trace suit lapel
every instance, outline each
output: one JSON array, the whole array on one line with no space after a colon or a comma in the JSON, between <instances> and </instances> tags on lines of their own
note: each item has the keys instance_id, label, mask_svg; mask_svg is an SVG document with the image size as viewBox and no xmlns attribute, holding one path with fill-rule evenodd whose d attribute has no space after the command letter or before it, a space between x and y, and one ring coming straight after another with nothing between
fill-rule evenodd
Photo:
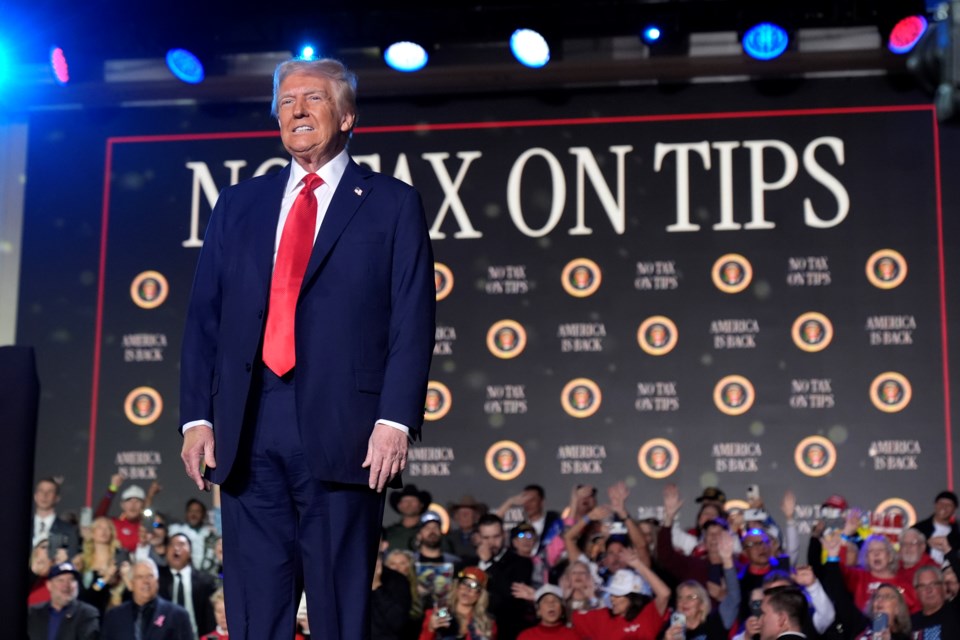
<instances>
[{"instance_id":1,"label":"suit lapel","mask_svg":"<svg viewBox=\"0 0 960 640\"><path fill-rule=\"evenodd\" d=\"M275 174L251 203L251 227L250 236L253 248L253 258L259 278L260 291L269 292L273 268L273 260L280 210L284 193L290 174L289 163L285 168Z\"/></svg>"},{"instance_id":2,"label":"suit lapel","mask_svg":"<svg viewBox=\"0 0 960 640\"><path fill-rule=\"evenodd\" d=\"M153 617L148 626L144 636L145 640L149 640L153 638L159 638L163 637L162 630L172 622L168 620L170 612L166 601L158 598L156 608Z\"/></svg>"},{"instance_id":3,"label":"suit lapel","mask_svg":"<svg viewBox=\"0 0 960 640\"><path fill-rule=\"evenodd\" d=\"M366 180L372 174L367 170L363 169L351 160L348 164L325 214L311 254L301 288L301 293L315 276L345 228L369 194L371 189Z\"/></svg>"}]
</instances>

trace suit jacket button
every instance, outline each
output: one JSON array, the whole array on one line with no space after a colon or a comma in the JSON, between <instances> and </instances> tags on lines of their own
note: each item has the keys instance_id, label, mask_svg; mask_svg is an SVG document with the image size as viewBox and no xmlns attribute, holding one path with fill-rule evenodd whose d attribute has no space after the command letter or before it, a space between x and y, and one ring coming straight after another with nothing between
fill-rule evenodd
<instances>
[{"instance_id":1,"label":"suit jacket button","mask_svg":"<svg viewBox=\"0 0 960 640\"><path fill-rule=\"evenodd\" d=\"M262 319L263 315L263 310L259 310L258 313L258 319Z\"/></svg>"},{"instance_id":2,"label":"suit jacket button","mask_svg":"<svg viewBox=\"0 0 960 640\"><path fill-rule=\"evenodd\" d=\"M252 367L250 363L246 363L245 365L245 369L247 373L251 372Z\"/></svg>"}]
</instances>

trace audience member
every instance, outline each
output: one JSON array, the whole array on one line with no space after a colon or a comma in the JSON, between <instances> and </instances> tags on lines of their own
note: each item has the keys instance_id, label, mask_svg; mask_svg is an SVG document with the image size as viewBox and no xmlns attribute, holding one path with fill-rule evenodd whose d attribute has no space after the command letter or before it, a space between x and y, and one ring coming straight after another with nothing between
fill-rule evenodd
<instances>
[{"instance_id":1,"label":"audience member","mask_svg":"<svg viewBox=\"0 0 960 640\"><path fill-rule=\"evenodd\" d=\"M940 492L935 498L934 510L931 516L916 523L915 528L925 535L928 545L928 550L932 558L939 563L944 562L945 554L952 550L960 550L960 528L955 521L955 516L958 506L958 498L954 492L948 490Z\"/></svg>"},{"instance_id":2,"label":"audience member","mask_svg":"<svg viewBox=\"0 0 960 640\"><path fill-rule=\"evenodd\" d=\"M710 597L703 585L693 579L681 583L676 590L676 609L683 617L683 623L672 625L667 628L663 636L664 640L683 640L687 638L701 638L705 640L726 640L736 621L741 598L737 573L733 560L734 540L731 534L724 532L719 545L719 550L723 571L724 596L717 609L713 609Z\"/></svg>"},{"instance_id":3,"label":"audience member","mask_svg":"<svg viewBox=\"0 0 960 640\"><path fill-rule=\"evenodd\" d=\"M401 491L394 491L390 494L389 501L392 508L401 516L401 520L387 527L384 533L384 539L388 545L389 549L397 549L412 550L414 546L414 539L419 531L420 523L420 518L427 510L432 501L430 493L418 490L415 484L406 484Z\"/></svg>"},{"instance_id":4,"label":"audience member","mask_svg":"<svg viewBox=\"0 0 960 640\"><path fill-rule=\"evenodd\" d=\"M546 546L555 537L559 534L562 528L562 519L559 513L545 510L545 491L541 485L532 484L525 487L521 493L509 498L496 510L496 514L502 519L506 518L507 511L513 507L522 507L524 521L533 527L539 540L536 551L540 550L541 545Z\"/></svg>"},{"instance_id":5,"label":"audience member","mask_svg":"<svg viewBox=\"0 0 960 640\"><path fill-rule=\"evenodd\" d=\"M125 489L121 495L121 515L111 518L115 528L117 537L124 548L131 553L135 552L139 537L139 525L143 517L144 509L150 505L154 496L160 489L160 485L155 481L147 492L137 485L131 485ZM125 479L123 475L118 473L113 475L107 491L94 513L94 517L107 517L114 497Z\"/></svg>"},{"instance_id":6,"label":"audience member","mask_svg":"<svg viewBox=\"0 0 960 640\"><path fill-rule=\"evenodd\" d=\"M189 615L191 624L195 634L212 629L216 626L211 598L217 589L214 579L208 573L194 569L192 562L192 550L190 538L184 533L171 534L167 550L167 566L158 568L159 596L186 609Z\"/></svg>"},{"instance_id":7,"label":"audience member","mask_svg":"<svg viewBox=\"0 0 960 640\"><path fill-rule=\"evenodd\" d=\"M487 511L487 506L478 502L470 495L464 495L457 503L449 506L448 511L454 526L448 532L444 539L444 550L463 558L476 556L476 546L475 539L477 531L477 522Z\"/></svg>"},{"instance_id":8,"label":"audience member","mask_svg":"<svg viewBox=\"0 0 960 640\"><path fill-rule=\"evenodd\" d=\"M151 560L140 560L132 569L132 595L131 599L109 611L103 619L101 640L129 640L142 638L152 640L191 640L195 637L187 610L158 596L158 568Z\"/></svg>"},{"instance_id":9,"label":"audience member","mask_svg":"<svg viewBox=\"0 0 960 640\"><path fill-rule=\"evenodd\" d=\"M563 519L560 526L564 529L568 528L579 522L597 506L596 496L597 492L596 488L591 485L581 485L577 484L571 489L570 503L566 515ZM564 536L557 535L548 543L541 546L546 546L546 558L549 566L553 567L558 563L566 550Z\"/></svg>"},{"instance_id":10,"label":"audience member","mask_svg":"<svg viewBox=\"0 0 960 640\"><path fill-rule=\"evenodd\" d=\"M776 587L764 591L761 607L760 627L760 640L772 640L792 638L806 638L801 629L802 622L807 618L807 611L808 605L806 597L800 589L793 587Z\"/></svg>"},{"instance_id":11,"label":"audience member","mask_svg":"<svg viewBox=\"0 0 960 640\"><path fill-rule=\"evenodd\" d=\"M866 628L858 638L862 640L909 640L911 636L911 620L907 604L899 588L891 584L885 583L878 586L872 595L864 611L865 616ZM878 630L877 618L882 615L886 616L887 626Z\"/></svg>"},{"instance_id":12,"label":"audience member","mask_svg":"<svg viewBox=\"0 0 960 640\"><path fill-rule=\"evenodd\" d=\"M36 546L40 541L46 539L50 539L51 558L54 562L61 563L73 560L80 552L80 534L77 526L58 517L55 509L60 501L60 484L55 480L49 477L40 479L35 486L34 501L33 536L32 546Z\"/></svg>"},{"instance_id":13,"label":"audience member","mask_svg":"<svg viewBox=\"0 0 960 640\"><path fill-rule=\"evenodd\" d=\"M793 576L783 571L777 570L769 572L764 578L762 585L763 590L784 587L800 588L804 592L808 602L808 618L803 620L801 626L803 633L812 638L821 637L836 639L845 637L845 627L841 624L836 624L836 612L835 607L817 578L811 567L807 566L798 567Z\"/></svg>"},{"instance_id":14,"label":"audience member","mask_svg":"<svg viewBox=\"0 0 960 640\"><path fill-rule=\"evenodd\" d=\"M514 584L530 585L533 566L531 559L519 556L506 544L502 521L496 514L487 514L481 518L478 524L479 540L477 550L479 567L489 575L489 583L485 585L489 595L489 604L490 612L498 622L498 637L502 640L515 640L520 631L534 624L535 616L531 602L514 596Z\"/></svg>"},{"instance_id":15,"label":"audience member","mask_svg":"<svg viewBox=\"0 0 960 640\"><path fill-rule=\"evenodd\" d=\"M206 504L195 498L191 498L186 502L184 522L169 525L169 536L180 533L187 536L190 541L192 552L192 562L194 569L210 573L215 573L217 564L214 551L214 544L218 537L213 525L209 523Z\"/></svg>"},{"instance_id":16,"label":"audience member","mask_svg":"<svg viewBox=\"0 0 960 640\"><path fill-rule=\"evenodd\" d=\"M912 616L910 624L917 638L939 638L944 640L950 638L960 638L960 603L947 601L941 570L935 566L926 565L917 569L914 575L914 587L921 605L921 611Z\"/></svg>"},{"instance_id":17,"label":"audience member","mask_svg":"<svg viewBox=\"0 0 960 640\"><path fill-rule=\"evenodd\" d=\"M371 640L402 640L408 624L412 601L412 594L407 576L385 566L382 556L378 555L375 566L370 604Z\"/></svg>"},{"instance_id":18,"label":"audience member","mask_svg":"<svg viewBox=\"0 0 960 640\"><path fill-rule=\"evenodd\" d=\"M155 512L151 517L142 522L140 539L133 557L134 561L148 558L152 560L159 566L165 566L168 540L168 532L166 518L163 514Z\"/></svg>"},{"instance_id":19,"label":"audience member","mask_svg":"<svg viewBox=\"0 0 960 640\"><path fill-rule=\"evenodd\" d=\"M460 569L461 557L442 551L442 543L443 534L441 528L442 524L439 516L431 512L427 512L420 517L420 527L415 539L416 545L415 562L423 564L452 564L458 570Z\"/></svg>"},{"instance_id":20,"label":"audience member","mask_svg":"<svg viewBox=\"0 0 960 640\"><path fill-rule=\"evenodd\" d=\"M568 612L583 611L600 608L603 604L597 592L598 585L591 572L590 567L587 563L580 561L575 561L568 564L565 571L560 580L560 585L563 590L565 607Z\"/></svg>"},{"instance_id":21,"label":"audience member","mask_svg":"<svg viewBox=\"0 0 960 640\"><path fill-rule=\"evenodd\" d=\"M914 583L914 575L919 568L926 566L938 567L940 563L934 561L926 551L927 547L926 536L916 528L904 528L899 537L899 567L897 573L897 582L905 582Z\"/></svg>"},{"instance_id":22,"label":"audience member","mask_svg":"<svg viewBox=\"0 0 960 640\"><path fill-rule=\"evenodd\" d=\"M468 567L458 574L456 586L450 596L446 607L431 609L426 612L419 640L437 640L445 638L461 638L465 640L496 640L503 637L498 634L497 624L487 612L488 602L488 593L486 589L488 582L488 575L478 567Z\"/></svg>"},{"instance_id":23,"label":"audience member","mask_svg":"<svg viewBox=\"0 0 960 640\"><path fill-rule=\"evenodd\" d=\"M525 521L514 527L510 532L510 545L512 550L520 556L531 560L533 567L530 584L531 588L535 590L549 582L549 573L543 554L536 552L539 545L539 537L533 526Z\"/></svg>"},{"instance_id":24,"label":"audience member","mask_svg":"<svg viewBox=\"0 0 960 640\"><path fill-rule=\"evenodd\" d=\"M554 585L547 584L540 587L535 593L534 599L539 622L537 626L526 629L518 636L518 640L578 640L579 637L575 631L567 626L562 590Z\"/></svg>"},{"instance_id":25,"label":"audience member","mask_svg":"<svg viewBox=\"0 0 960 640\"><path fill-rule=\"evenodd\" d=\"M99 613L94 607L78 600L80 574L70 562L62 562L55 565L49 570L46 583L50 594L50 602L30 607L28 619L28 640L96 640L99 636Z\"/></svg>"},{"instance_id":26,"label":"audience member","mask_svg":"<svg viewBox=\"0 0 960 640\"><path fill-rule=\"evenodd\" d=\"M388 568L398 573L406 578L411 597L411 603L404 627L403 638L416 638L419 634L422 624L424 610L417 577L414 566L413 552L405 550L393 550L388 552L383 564Z\"/></svg>"},{"instance_id":27,"label":"audience member","mask_svg":"<svg viewBox=\"0 0 960 640\"><path fill-rule=\"evenodd\" d=\"M571 619L573 629L582 640L608 639L629 640L655 640L666 621L670 596L670 588L634 555L631 566L632 570L620 570L611 580L606 590L610 597L610 607L574 613ZM641 578L651 586L655 597L648 602L640 593L642 585Z\"/></svg>"},{"instance_id":28,"label":"audience member","mask_svg":"<svg viewBox=\"0 0 960 640\"><path fill-rule=\"evenodd\" d=\"M210 601L212 605L216 628L206 633L201 636L202 640L229 640L229 634L228 625L225 613L225 608L224 593L222 588L218 588L211 597Z\"/></svg>"},{"instance_id":29,"label":"audience member","mask_svg":"<svg viewBox=\"0 0 960 640\"><path fill-rule=\"evenodd\" d=\"M102 615L109 607L119 604L124 589L123 572L129 568L129 552L122 547L117 537L113 519L106 517L97 517L90 526L90 535L83 541L82 568L82 587L80 599L94 606Z\"/></svg>"},{"instance_id":30,"label":"audience member","mask_svg":"<svg viewBox=\"0 0 960 640\"><path fill-rule=\"evenodd\" d=\"M774 558L770 537L764 530L754 528L744 532L741 542L746 562L739 575L740 593L749 593L755 588L762 586L764 576L777 569L789 572L789 559L783 556ZM741 603L739 619L745 619L749 614L747 603Z\"/></svg>"}]
</instances>

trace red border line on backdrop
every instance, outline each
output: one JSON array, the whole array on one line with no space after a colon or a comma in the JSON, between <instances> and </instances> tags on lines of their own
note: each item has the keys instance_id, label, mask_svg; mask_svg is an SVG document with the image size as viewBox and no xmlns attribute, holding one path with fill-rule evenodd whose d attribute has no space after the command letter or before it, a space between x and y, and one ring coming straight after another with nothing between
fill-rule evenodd
<instances>
[{"instance_id":1,"label":"red border line on backdrop","mask_svg":"<svg viewBox=\"0 0 960 640\"><path fill-rule=\"evenodd\" d=\"M942 352L942 366L944 391L947 485L953 489L952 434L948 355L946 293L940 164L939 131L934 107L930 104L902 105L778 110L606 117L447 123L358 127L356 133L390 133L532 127L598 125L606 124L668 122L703 120L727 120L734 119L905 112L930 112L933 120L933 139L934 153ZM278 136L278 131L255 131L249 132L197 133L107 137L106 149L98 291L96 311L88 458L86 504L92 506L94 462L95 458L99 387L102 341L102 331L110 194L113 148L114 144L264 138Z\"/></svg>"}]
</instances>

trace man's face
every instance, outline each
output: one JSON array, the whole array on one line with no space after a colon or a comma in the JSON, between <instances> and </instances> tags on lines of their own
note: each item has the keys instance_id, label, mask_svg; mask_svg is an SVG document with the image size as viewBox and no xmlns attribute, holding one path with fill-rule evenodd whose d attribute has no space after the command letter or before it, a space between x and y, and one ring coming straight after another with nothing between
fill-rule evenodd
<instances>
[{"instance_id":1,"label":"man's face","mask_svg":"<svg viewBox=\"0 0 960 640\"><path fill-rule=\"evenodd\" d=\"M48 481L40 481L35 488L34 501L37 509L46 510L52 509L59 500L56 484Z\"/></svg>"},{"instance_id":2,"label":"man's face","mask_svg":"<svg viewBox=\"0 0 960 640\"><path fill-rule=\"evenodd\" d=\"M726 533L722 527L714 525L707 527L704 538L707 549L712 552L716 552L719 548L719 545L723 537Z\"/></svg>"},{"instance_id":3,"label":"man's face","mask_svg":"<svg viewBox=\"0 0 960 640\"><path fill-rule=\"evenodd\" d=\"M606 551L603 558L603 565L612 573L624 568L626 568L626 564L622 561L621 555L625 548L620 542L611 542L607 547Z\"/></svg>"},{"instance_id":4,"label":"man's face","mask_svg":"<svg viewBox=\"0 0 960 640\"><path fill-rule=\"evenodd\" d=\"M944 571L943 576L946 599L952 601L960 591L960 582L953 570L948 568Z\"/></svg>"},{"instance_id":5,"label":"man's face","mask_svg":"<svg viewBox=\"0 0 960 640\"><path fill-rule=\"evenodd\" d=\"M556 596L552 594L548 594L541 597L537 604L537 614L543 624L549 626L555 626L560 622L563 612L563 605L561 600Z\"/></svg>"},{"instance_id":6,"label":"man's face","mask_svg":"<svg viewBox=\"0 0 960 640\"><path fill-rule=\"evenodd\" d=\"M199 527L203 522L205 515L205 509L200 503L190 503L186 511L185 517L187 524L194 528Z\"/></svg>"},{"instance_id":7,"label":"man's face","mask_svg":"<svg viewBox=\"0 0 960 640\"><path fill-rule=\"evenodd\" d=\"M77 598L79 588L77 578L71 573L64 573L48 580L47 585L50 592L50 600L51 604L55 609L59 610Z\"/></svg>"},{"instance_id":8,"label":"man's face","mask_svg":"<svg viewBox=\"0 0 960 640\"><path fill-rule=\"evenodd\" d=\"M435 521L431 521L422 525L420 532L421 543L428 548L433 549L439 548L442 535L440 524Z\"/></svg>"},{"instance_id":9,"label":"man's face","mask_svg":"<svg viewBox=\"0 0 960 640\"><path fill-rule=\"evenodd\" d=\"M923 571L918 575L915 589L924 613L928 615L936 612L942 607L946 600L946 594L943 581L937 577L936 573L932 571Z\"/></svg>"},{"instance_id":10,"label":"man's face","mask_svg":"<svg viewBox=\"0 0 960 640\"><path fill-rule=\"evenodd\" d=\"M503 547L504 537L502 525L495 523L479 526L479 535L481 543L488 545L493 555L499 554Z\"/></svg>"},{"instance_id":11,"label":"man's face","mask_svg":"<svg viewBox=\"0 0 960 640\"><path fill-rule=\"evenodd\" d=\"M900 544L900 559L904 566L908 568L912 567L919 562L925 550L925 546L920 533L915 530L910 529L901 537Z\"/></svg>"},{"instance_id":12,"label":"man's face","mask_svg":"<svg viewBox=\"0 0 960 640\"><path fill-rule=\"evenodd\" d=\"M543 500L538 492L534 490L525 490L523 493L523 507L525 514L529 517L539 516L542 512L543 508Z\"/></svg>"},{"instance_id":13,"label":"man's face","mask_svg":"<svg viewBox=\"0 0 960 640\"><path fill-rule=\"evenodd\" d=\"M346 136L353 124L355 114L341 114L337 103L334 82L324 77L302 72L295 72L285 78L279 86L277 107L282 143L290 154L299 158L307 158L319 167L335 157L345 146Z\"/></svg>"},{"instance_id":14,"label":"man's face","mask_svg":"<svg viewBox=\"0 0 960 640\"><path fill-rule=\"evenodd\" d=\"M532 557L537 541L536 533L531 531L523 531L515 535L512 541L513 548L518 554L524 557Z\"/></svg>"},{"instance_id":15,"label":"man's face","mask_svg":"<svg viewBox=\"0 0 960 640\"><path fill-rule=\"evenodd\" d=\"M122 514L126 520L136 520L142 517L142 513L144 501L138 498L129 498L123 501L121 506Z\"/></svg>"},{"instance_id":16,"label":"man's face","mask_svg":"<svg viewBox=\"0 0 960 640\"><path fill-rule=\"evenodd\" d=\"M934 517L938 522L945 523L949 522L956 512L957 508L952 501L946 498L942 498L937 500L934 507Z\"/></svg>"},{"instance_id":17,"label":"man's face","mask_svg":"<svg viewBox=\"0 0 960 640\"><path fill-rule=\"evenodd\" d=\"M176 535L169 542L166 555L168 563L171 569L180 571L190 562L191 556L191 551L189 542L182 535Z\"/></svg>"},{"instance_id":18,"label":"man's face","mask_svg":"<svg viewBox=\"0 0 960 640\"><path fill-rule=\"evenodd\" d=\"M769 564L771 552L771 547L768 539L759 535L750 535L743 538L742 545L750 564L760 566L764 566Z\"/></svg>"},{"instance_id":19,"label":"man's face","mask_svg":"<svg viewBox=\"0 0 960 640\"><path fill-rule=\"evenodd\" d=\"M471 508L461 507L454 512L453 517L457 527L464 531L467 531L473 528L477 521L478 517L476 510Z\"/></svg>"},{"instance_id":20,"label":"man's face","mask_svg":"<svg viewBox=\"0 0 960 640\"><path fill-rule=\"evenodd\" d=\"M407 495L401 498L398 503L397 509L401 515L407 517L418 516L421 512L422 508L422 504L418 498L414 496Z\"/></svg>"},{"instance_id":21,"label":"man's face","mask_svg":"<svg viewBox=\"0 0 960 640\"><path fill-rule=\"evenodd\" d=\"M156 597L158 590L158 580L149 565L140 563L134 566L131 579L132 583L132 591L133 599L136 604L141 606L152 600Z\"/></svg>"},{"instance_id":22,"label":"man's face","mask_svg":"<svg viewBox=\"0 0 960 640\"><path fill-rule=\"evenodd\" d=\"M761 608L761 629L760 634L761 640L773 640L786 629L783 621L784 615L775 611L770 607L769 598L764 597Z\"/></svg>"}]
</instances>

